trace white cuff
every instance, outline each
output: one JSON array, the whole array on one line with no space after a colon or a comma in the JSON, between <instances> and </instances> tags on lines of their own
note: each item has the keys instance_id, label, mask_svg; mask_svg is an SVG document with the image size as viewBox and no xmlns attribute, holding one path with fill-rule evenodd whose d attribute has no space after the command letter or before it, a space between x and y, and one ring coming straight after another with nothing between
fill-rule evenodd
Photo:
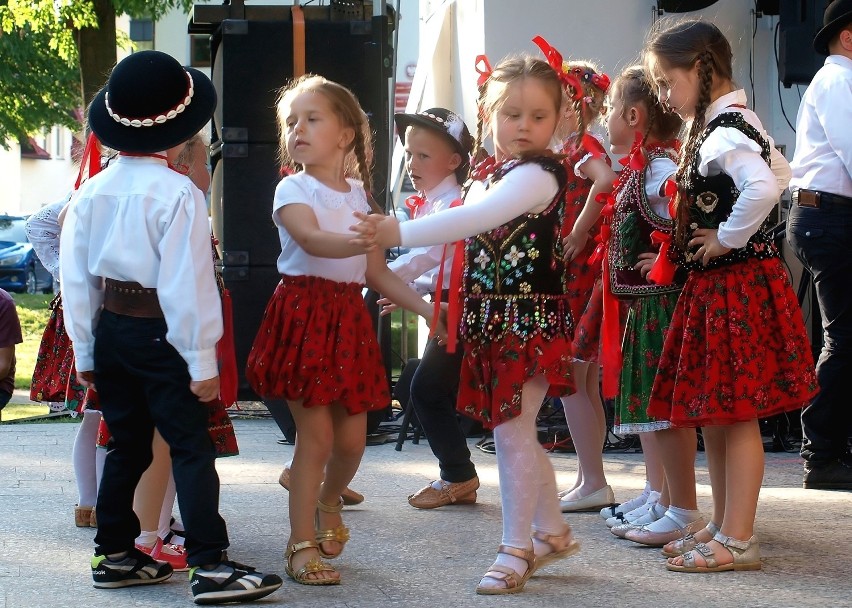
<instances>
[{"instance_id":1,"label":"white cuff","mask_svg":"<svg viewBox=\"0 0 852 608\"><path fill-rule=\"evenodd\" d=\"M187 363L190 376L193 381L201 381L211 379L219 375L216 353L216 347L197 351L179 351L181 356Z\"/></svg>"}]
</instances>

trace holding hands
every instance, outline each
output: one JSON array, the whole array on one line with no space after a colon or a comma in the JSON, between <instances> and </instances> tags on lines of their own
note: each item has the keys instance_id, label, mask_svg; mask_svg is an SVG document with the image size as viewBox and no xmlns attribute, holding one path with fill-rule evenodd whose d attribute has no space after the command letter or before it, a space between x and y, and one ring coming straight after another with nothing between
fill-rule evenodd
<instances>
[{"instance_id":1,"label":"holding hands","mask_svg":"<svg viewBox=\"0 0 852 608\"><path fill-rule=\"evenodd\" d=\"M395 218L378 214L367 214L359 212L354 212L355 217L361 222L349 228L358 235L349 241L353 245L363 247L367 252L377 248L381 250L400 245L400 238L399 223Z\"/></svg>"}]
</instances>

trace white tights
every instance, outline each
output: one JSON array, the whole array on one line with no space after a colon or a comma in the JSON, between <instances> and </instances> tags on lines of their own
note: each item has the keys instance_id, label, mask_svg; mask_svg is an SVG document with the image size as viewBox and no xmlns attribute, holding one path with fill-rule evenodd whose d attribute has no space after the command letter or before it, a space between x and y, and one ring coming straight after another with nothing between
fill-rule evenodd
<instances>
[{"instance_id":1,"label":"white tights","mask_svg":"<svg viewBox=\"0 0 852 608\"><path fill-rule=\"evenodd\" d=\"M565 523L560 510L556 488L555 475L551 462L538 440L536 425L536 417L549 386L543 376L538 376L524 384L521 400L522 410L519 416L497 426L494 430L503 519L502 544L521 549L530 549L532 545L530 533L531 529L549 534L560 534L564 532ZM527 563L522 559L499 553L495 563L511 568L521 575L527 570ZM500 582L487 578L483 581L482 586L504 586Z\"/></svg>"},{"instance_id":2,"label":"white tights","mask_svg":"<svg viewBox=\"0 0 852 608\"><path fill-rule=\"evenodd\" d=\"M91 507L96 505L98 489L105 459L105 450L98 450L96 444L101 415L99 411L91 410L85 410L74 443L72 453L72 460L78 492L78 505Z\"/></svg>"}]
</instances>

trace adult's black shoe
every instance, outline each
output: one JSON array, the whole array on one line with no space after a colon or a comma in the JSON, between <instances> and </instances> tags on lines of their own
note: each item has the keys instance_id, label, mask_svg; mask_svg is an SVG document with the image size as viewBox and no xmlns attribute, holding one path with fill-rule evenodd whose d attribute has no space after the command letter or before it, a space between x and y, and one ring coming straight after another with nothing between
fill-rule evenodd
<instances>
[{"instance_id":1,"label":"adult's black shoe","mask_svg":"<svg viewBox=\"0 0 852 608\"><path fill-rule=\"evenodd\" d=\"M803 488L808 489L833 490L843 490L852 491L852 465L846 463L840 460L835 460L818 464L806 462L804 466L805 471L803 481Z\"/></svg>"}]
</instances>

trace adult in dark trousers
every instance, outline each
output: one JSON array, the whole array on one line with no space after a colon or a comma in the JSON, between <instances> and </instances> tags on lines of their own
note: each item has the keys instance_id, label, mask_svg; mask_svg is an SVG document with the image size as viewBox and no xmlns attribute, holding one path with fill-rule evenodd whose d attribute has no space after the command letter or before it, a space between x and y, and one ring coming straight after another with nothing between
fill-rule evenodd
<instances>
[{"instance_id":1,"label":"adult in dark trousers","mask_svg":"<svg viewBox=\"0 0 852 608\"><path fill-rule=\"evenodd\" d=\"M803 96L797 119L796 150L791 164L793 203L788 221L787 238L797 256L812 275L822 320L824 344L817 365L820 394L802 411L804 474L803 488L815 489L852 490L852 457L849 452L848 441L852 427L852 406L849 401L852 375L852 206L852 56L852 0L835 0L825 11L824 26L815 37L814 48L818 53L828 56Z\"/></svg>"},{"instance_id":2,"label":"adult in dark trousers","mask_svg":"<svg viewBox=\"0 0 852 608\"><path fill-rule=\"evenodd\" d=\"M16 361L15 352L16 344L22 343L22 332L14 300L5 290L0 289L0 411L6 406L13 395Z\"/></svg>"}]
</instances>

